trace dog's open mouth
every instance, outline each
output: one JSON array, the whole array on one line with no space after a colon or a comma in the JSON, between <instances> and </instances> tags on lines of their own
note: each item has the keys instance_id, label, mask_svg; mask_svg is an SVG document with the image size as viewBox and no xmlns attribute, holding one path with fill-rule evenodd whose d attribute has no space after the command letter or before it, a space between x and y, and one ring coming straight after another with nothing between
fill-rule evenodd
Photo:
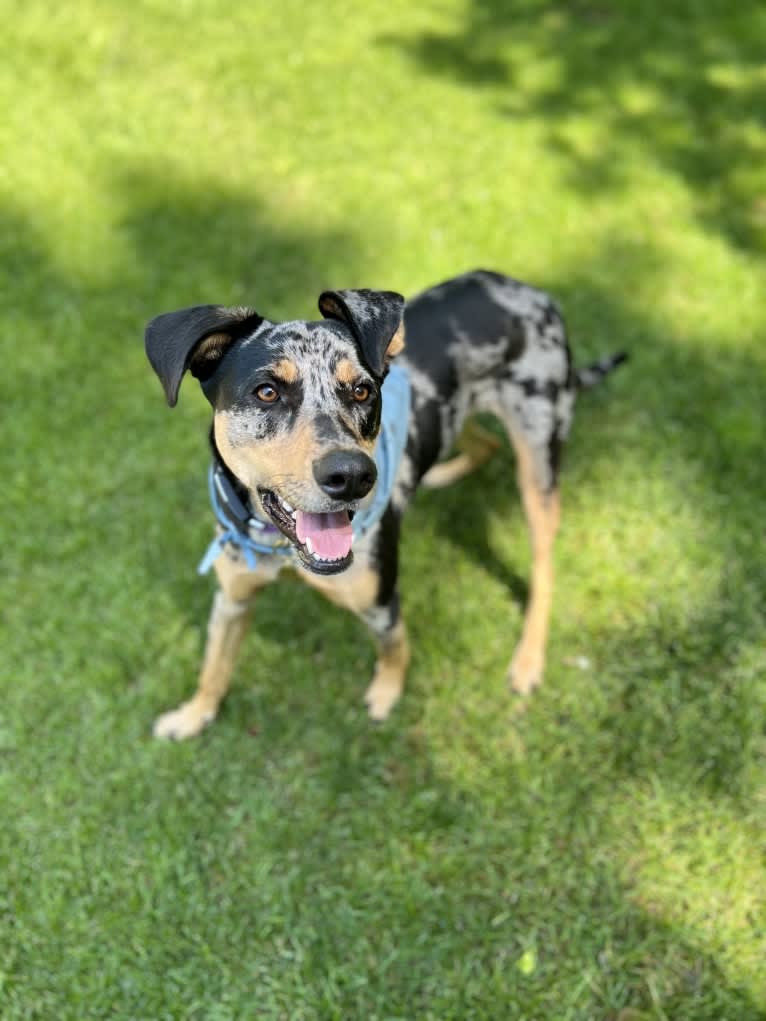
<instances>
[{"instance_id":1,"label":"dog's open mouth","mask_svg":"<svg viewBox=\"0 0 766 1021\"><path fill-rule=\"evenodd\" d=\"M317 574L334 574L346 569L353 560L352 546L353 534L351 523L353 512L346 510L332 512L314 513L294 508L271 490L259 490L262 506L269 516L294 546L302 562Z\"/></svg>"}]
</instances>

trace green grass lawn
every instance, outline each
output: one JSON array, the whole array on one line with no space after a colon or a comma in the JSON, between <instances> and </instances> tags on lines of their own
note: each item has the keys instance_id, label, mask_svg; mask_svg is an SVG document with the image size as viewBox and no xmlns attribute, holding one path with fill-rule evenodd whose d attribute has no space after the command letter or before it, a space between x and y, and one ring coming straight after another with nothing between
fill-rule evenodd
<instances>
[{"instance_id":1,"label":"green grass lawn","mask_svg":"<svg viewBox=\"0 0 766 1021\"><path fill-rule=\"evenodd\" d=\"M755 0L454 0L227 4L217 0L84 0L66 5L1 0L6 55L0 65L0 301L2 305L2 700L0 704L0 1016L5 1019L288 1019L292 1021L752 1021L766 1017L766 559L764 552L766 401L766 8ZM195 743L162 745L149 736L153 718L193 690L213 583L194 574L211 529L205 488L207 403L188 381L172 415L143 354L143 323L158 312L201 302L250 303L272 318L312 316L322 288L364 286L413 291L477 264L501 269L552 291L564 309L579 361L625 347L632 361L599 390L582 398L567 454L547 684L525 706L510 696L503 675L520 627L529 556L509 449L451 491L420 494L404 526L402 598L415 649L407 696L384 727L370 726L360 703L375 657L362 625L294 582L264 593L228 700L217 724Z\"/></svg>"}]
</instances>

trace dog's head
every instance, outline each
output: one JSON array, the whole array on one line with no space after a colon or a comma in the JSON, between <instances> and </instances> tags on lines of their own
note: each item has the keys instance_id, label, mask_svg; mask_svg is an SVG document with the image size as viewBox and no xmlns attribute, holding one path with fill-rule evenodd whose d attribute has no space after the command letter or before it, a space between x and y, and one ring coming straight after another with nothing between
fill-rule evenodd
<instances>
[{"instance_id":1,"label":"dog's head","mask_svg":"<svg viewBox=\"0 0 766 1021\"><path fill-rule=\"evenodd\" d=\"M333 575L351 564L351 517L375 486L377 471L372 455L380 424L382 383L390 360L403 349L403 297L393 292L350 290L323 292L318 302L323 321L272 323L250 308L199 306L157 316L146 328L146 353L162 383L170 407L176 404L181 381L187 369L197 378L214 411L213 435L219 456L249 492L254 509L260 508L294 544L304 565L318 573Z\"/></svg>"}]
</instances>

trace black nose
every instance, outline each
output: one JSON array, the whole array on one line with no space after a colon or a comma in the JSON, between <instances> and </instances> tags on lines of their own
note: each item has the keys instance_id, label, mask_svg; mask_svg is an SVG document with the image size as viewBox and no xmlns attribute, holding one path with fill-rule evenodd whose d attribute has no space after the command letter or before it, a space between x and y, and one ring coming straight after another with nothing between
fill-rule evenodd
<instances>
[{"instance_id":1,"label":"black nose","mask_svg":"<svg viewBox=\"0 0 766 1021\"><path fill-rule=\"evenodd\" d=\"M361 451L345 450L328 453L315 462L313 466L314 477L323 491L334 499L349 501L360 499L369 493L376 481L377 471L374 461Z\"/></svg>"}]
</instances>

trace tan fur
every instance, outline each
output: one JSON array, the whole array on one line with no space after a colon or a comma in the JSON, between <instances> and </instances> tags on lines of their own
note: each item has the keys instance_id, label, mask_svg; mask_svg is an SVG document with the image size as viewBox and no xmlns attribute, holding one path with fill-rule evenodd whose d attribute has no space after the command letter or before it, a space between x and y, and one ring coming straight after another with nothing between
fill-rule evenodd
<instances>
[{"instance_id":1,"label":"tan fur","mask_svg":"<svg viewBox=\"0 0 766 1021\"><path fill-rule=\"evenodd\" d=\"M278 380L289 384L297 381L298 377L298 368L292 360L284 358L274 365L273 370L274 377Z\"/></svg>"},{"instance_id":2,"label":"tan fur","mask_svg":"<svg viewBox=\"0 0 766 1021\"><path fill-rule=\"evenodd\" d=\"M553 591L553 546L560 519L560 503L558 490L546 493L540 488L530 448L514 434L511 435L518 462L518 481L529 529L532 552L531 592L525 616L522 636L514 653L509 670L509 679L513 690L526 695L541 682L544 668L545 650Z\"/></svg>"},{"instance_id":3,"label":"tan fur","mask_svg":"<svg viewBox=\"0 0 766 1021\"><path fill-rule=\"evenodd\" d=\"M404 621L400 618L384 643L379 646L379 655L372 682L366 692L365 699L370 717L377 722L387 718L391 710L400 698L403 691L407 670L410 659L410 648Z\"/></svg>"},{"instance_id":4,"label":"tan fur","mask_svg":"<svg viewBox=\"0 0 766 1021\"><path fill-rule=\"evenodd\" d=\"M441 488L457 481L485 463L500 446L500 440L474 420L469 420L457 442L457 446L461 453L447 461L433 466L425 475L421 481L422 485L429 489Z\"/></svg>"},{"instance_id":5,"label":"tan fur","mask_svg":"<svg viewBox=\"0 0 766 1021\"><path fill-rule=\"evenodd\" d=\"M365 695L365 701L371 718L377 721L384 720L401 696L410 658L410 652L406 628L401 618L383 642L378 642L379 652L372 681ZM306 572L301 572L301 577L331 601L361 616L374 606L380 582L379 574L359 557L344 574L326 578Z\"/></svg>"},{"instance_id":6,"label":"tan fur","mask_svg":"<svg viewBox=\"0 0 766 1021\"><path fill-rule=\"evenodd\" d=\"M282 565L268 566L253 572L236 556L225 550L215 562L214 566L220 587L215 596L209 620L206 647L197 690L193 697L174 710L163 714L154 722L155 737L181 740L195 736L214 720L223 699L227 693L241 643L247 630L254 594L277 576ZM406 629L401 619L383 642L379 642L379 654L372 682L364 696L371 718L383 721L401 695L410 655ZM300 569L301 578L333 602L361 616L375 604L380 577L361 557L343 575L324 577Z\"/></svg>"},{"instance_id":7,"label":"tan fur","mask_svg":"<svg viewBox=\"0 0 766 1021\"><path fill-rule=\"evenodd\" d=\"M312 468L313 463L322 454L322 447L309 420L299 420L290 432L288 442L282 437L239 445L231 442L229 412L217 412L214 419L214 432L216 444L224 460L238 477L252 490L262 487L275 490L284 498L299 504L310 504L312 497L323 498L317 487ZM377 439L357 437L358 447L371 455Z\"/></svg>"},{"instance_id":8,"label":"tan fur","mask_svg":"<svg viewBox=\"0 0 766 1021\"><path fill-rule=\"evenodd\" d=\"M350 385L360 378L360 368L350 360L343 358L337 365L335 373L338 380L341 384Z\"/></svg>"},{"instance_id":9,"label":"tan fur","mask_svg":"<svg viewBox=\"0 0 766 1021\"><path fill-rule=\"evenodd\" d=\"M229 413L220 411L214 418L214 433L217 446L224 460L238 477L252 489L259 487L274 488L285 498L297 499L298 494L314 492L317 487L310 468L319 453L319 447L315 433L308 422L299 420L291 431L288 443L281 437L240 445L232 444L229 431Z\"/></svg>"},{"instance_id":10,"label":"tan fur","mask_svg":"<svg viewBox=\"0 0 766 1021\"><path fill-rule=\"evenodd\" d=\"M339 303L330 294L322 294L319 307L323 316L328 317L332 317L341 321L345 321L345 315Z\"/></svg>"},{"instance_id":11,"label":"tan fur","mask_svg":"<svg viewBox=\"0 0 766 1021\"><path fill-rule=\"evenodd\" d=\"M379 576L361 557L356 557L350 567L341 574L330 576L315 574L307 570L300 572L301 578L310 586L318 590L330 601L360 616L373 605L378 592Z\"/></svg>"},{"instance_id":12,"label":"tan fur","mask_svg":"<svg viewBox=\"0 0 766 1021\"><path fill-rule=\"evenodd\" d=\"M231 336L226 333L214 333L204 338L196 348L192 360L192 369L195 365L202 366L203 363L217 360L232 342Z\"/></svg>"},{"instance_id":13,"label":"tan fur","mask_svg":"<svg viewBox=\"0 0 766 1021\"><path fill-rule=\"evenodd\" d=\"M219 556L214 565L220 587L215 596L209 619L206 647L197 690L194 696L176 709L161 715L154 723L154 736L164 738L185 739L196 735L215 719L221 702L227 692L241 643L248 625L252 602L255 592L270 582L278 572L272 569L253 572L238 558L225 551Z\"/></svg>"},{"instance_id":14,"label":"tan fur","mask_svg":"<svg viewBox=\"0 0 766 1021\"><path fill-rule=\"evenodd\" d=\"M387 360L392 359L398 355L404 350L405 344L405 331L404 322L403 320L392 337L388 345L385 356Z\"/></svg>"}]
</instances>

